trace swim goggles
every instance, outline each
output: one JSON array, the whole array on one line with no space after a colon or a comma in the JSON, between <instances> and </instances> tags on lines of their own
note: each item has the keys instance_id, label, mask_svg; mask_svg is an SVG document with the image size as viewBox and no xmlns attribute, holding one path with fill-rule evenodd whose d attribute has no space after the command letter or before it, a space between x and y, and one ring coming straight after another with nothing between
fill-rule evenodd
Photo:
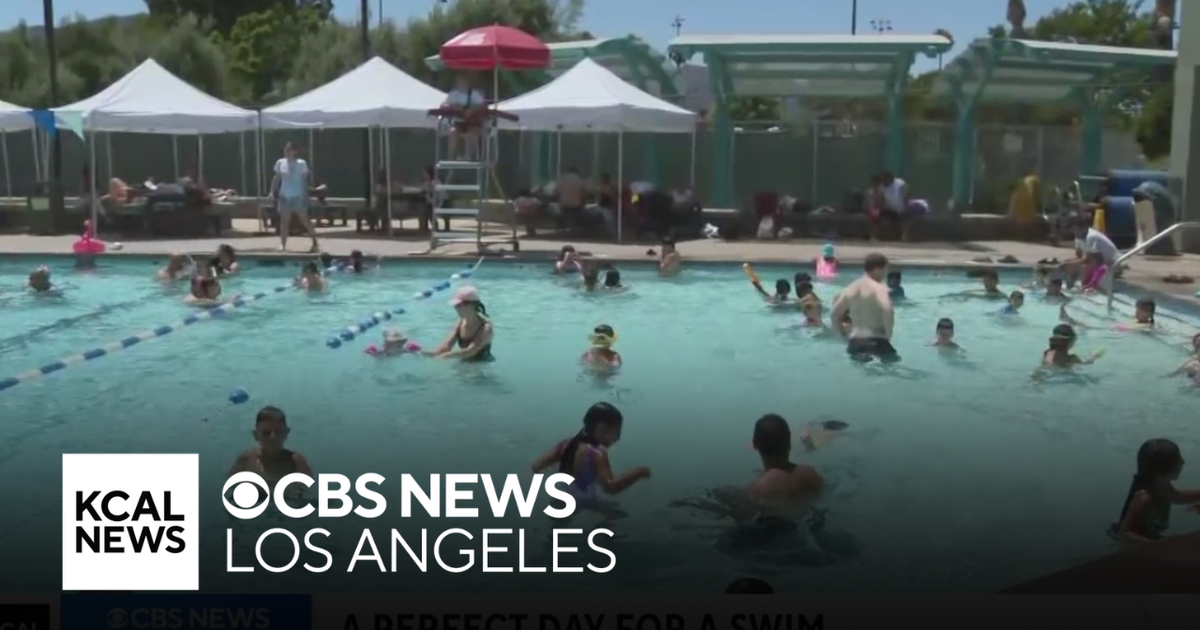
<instances>
[{"instance_id":1,"label":"swim goggles","mask_svg":"<svg viewBox=\"0 0 1200 630\"><path fill-rule=\"evenodd\" d=\"M611 346L617 341L618 336L615 332L611 335L600 333L594 333L596 332L590 334L588 338L593 345L600 346Z\"/></svg>"}]
</instances>

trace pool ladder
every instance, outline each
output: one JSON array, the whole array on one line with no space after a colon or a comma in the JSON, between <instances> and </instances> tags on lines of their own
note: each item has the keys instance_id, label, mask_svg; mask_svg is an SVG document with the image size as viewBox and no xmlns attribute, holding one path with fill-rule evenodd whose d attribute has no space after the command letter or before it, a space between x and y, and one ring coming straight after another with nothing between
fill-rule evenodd
<instances>
[{"instance_id":1,"label":"pool ladder","mask_svg":"<svg viewBox=\"0 0 1200 630\"><path fill-rule=\"evenodd\" d=\"M443 137L438 138L436 145L432 219L430 249L436 249L440 244L475 242L479 253L483 252L488 244L512 242L515 251L519 249L515 217L513 219L510 232L496 235L485 234L484 225L487 221L485 209L491 204L500 203L509 211L511 204L502 190L495 169L499 156L498 128L489 120L474 138L467 140L467 159L460 160L455 156L448 156L442 152ZM474 219L475 230L438 230L439 220ZM448 128L440 128L439 136L448 137Z\"/></svg>"},{"instance_id":2,"label":"pool ladder","mask_svg":"<svg viewBox=\"0 0 1200 630\"><path fill-rule=\"evenodd\" d=\"M1113 271L1105 275L1105 290L1107 294L1107 313L1112 314L1114 297L1113 293L1116 271L1127 260L1151 246L1169 236L1179 229L1188 228L1200 228L1200 222L1180 222L1174 224L1148 239L1138 244L1133 248L1122 254L1115 260L1113 267Z\"/></svg>"}]
</instances>

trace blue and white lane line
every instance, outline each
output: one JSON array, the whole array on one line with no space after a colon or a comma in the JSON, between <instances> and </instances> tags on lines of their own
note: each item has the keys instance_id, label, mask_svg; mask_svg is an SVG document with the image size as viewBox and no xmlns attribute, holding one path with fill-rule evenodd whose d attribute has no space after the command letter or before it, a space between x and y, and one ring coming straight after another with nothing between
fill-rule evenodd
<instances>
[{"instance_id":1,"label":"blue and white lane line","mask_svg":"<svg viewBox=\"0 0 1200 630\"><path fill-rule=\"evenodd\" d=\"M229 312L271 295L283 292L294 287L290 284L267 291L236 298L224 304L195 313L177 322L138 333L80 353L65 357L36 369L30 370L11 377L0 379L0 393L18 385L65 369L71 366L95 360L141 343L155 339L205 320L219 317Z\"/></svg>"},{"instance_id":2,"label":"blue and white lane line","mask_svg":"<svg viewBox=\"0 0 1200 630\"><path fill-rule=\"evenodd\" d=\"M352 341L359 335L385 321L389 320L395 315L402 315L406 313L406 309L399 307L374 313L363 320L347 327L336 335L326 339L326 346L330 348L339 348L346 342ZM481 257L477 262L463 271L452 275L446 280L423 291L414 294L413 299L417 301L425 300L442 291L449 289L455 281L470 278L486 259Z\"/></svg>"}]
</instances>

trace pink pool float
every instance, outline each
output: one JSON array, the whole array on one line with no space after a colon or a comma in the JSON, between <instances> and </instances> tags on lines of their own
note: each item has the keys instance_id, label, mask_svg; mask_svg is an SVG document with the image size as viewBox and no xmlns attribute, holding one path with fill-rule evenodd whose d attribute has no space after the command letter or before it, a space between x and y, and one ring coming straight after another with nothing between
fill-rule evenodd
<instances>
[{"instance_id":1,"label":"pink pool float","mask_svg":"<svg viewBox=\"0 0 1200 630\"><path fill-rule=\"evenodd\" d=\"M84 221L84 231L79 240L74 243L72 247L75 254L80 255L92 255L105 253L106 249L106 244L94 238L94 231L90 221Z\"/></svg>"}]
</instances>

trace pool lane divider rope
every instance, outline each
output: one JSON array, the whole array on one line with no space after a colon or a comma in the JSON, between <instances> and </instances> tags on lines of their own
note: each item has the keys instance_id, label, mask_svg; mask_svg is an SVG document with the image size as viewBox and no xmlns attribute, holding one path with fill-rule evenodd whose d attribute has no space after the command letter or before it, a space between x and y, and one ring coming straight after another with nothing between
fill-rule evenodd
<instances>
[{"instance_id":1,"label":"pool lane divider rope","mask_svg":"<svg viewBox=\"0 0 1200 630\"><path fill-rule=\"evenodd\" d=\"M8 390L22 383L28 382L82 363L88 362L163 336L180 329L185 328L205 320L214 319L271 295L277 294L295 288L291 283L270 290L236 298L225 303L193 314L175 323L164 325L129 336L80 353L65 357L36 369L31 370L9 377L0 379L0 392Z\"/></svg>"},{"instance_id":2,"label":"pool lane divider rope","mask_svg":"<svg viewBox=\"0 0 1200 630\"><path fill-rule=\"evenodd\" d=\"M352 341L361 334L388 320L397 315L404 315L407 311L402 306L393 309L376 312L359 322L349 326L335 335L328 338L325 343L328 348L335 349L340 347L346 342ZM471 278L486 258L482 257L472 265L463 271L451 275L448 279L414 295L413 300L422 301L450 288L455 281Z\"/></svg>"}]
</instances>

